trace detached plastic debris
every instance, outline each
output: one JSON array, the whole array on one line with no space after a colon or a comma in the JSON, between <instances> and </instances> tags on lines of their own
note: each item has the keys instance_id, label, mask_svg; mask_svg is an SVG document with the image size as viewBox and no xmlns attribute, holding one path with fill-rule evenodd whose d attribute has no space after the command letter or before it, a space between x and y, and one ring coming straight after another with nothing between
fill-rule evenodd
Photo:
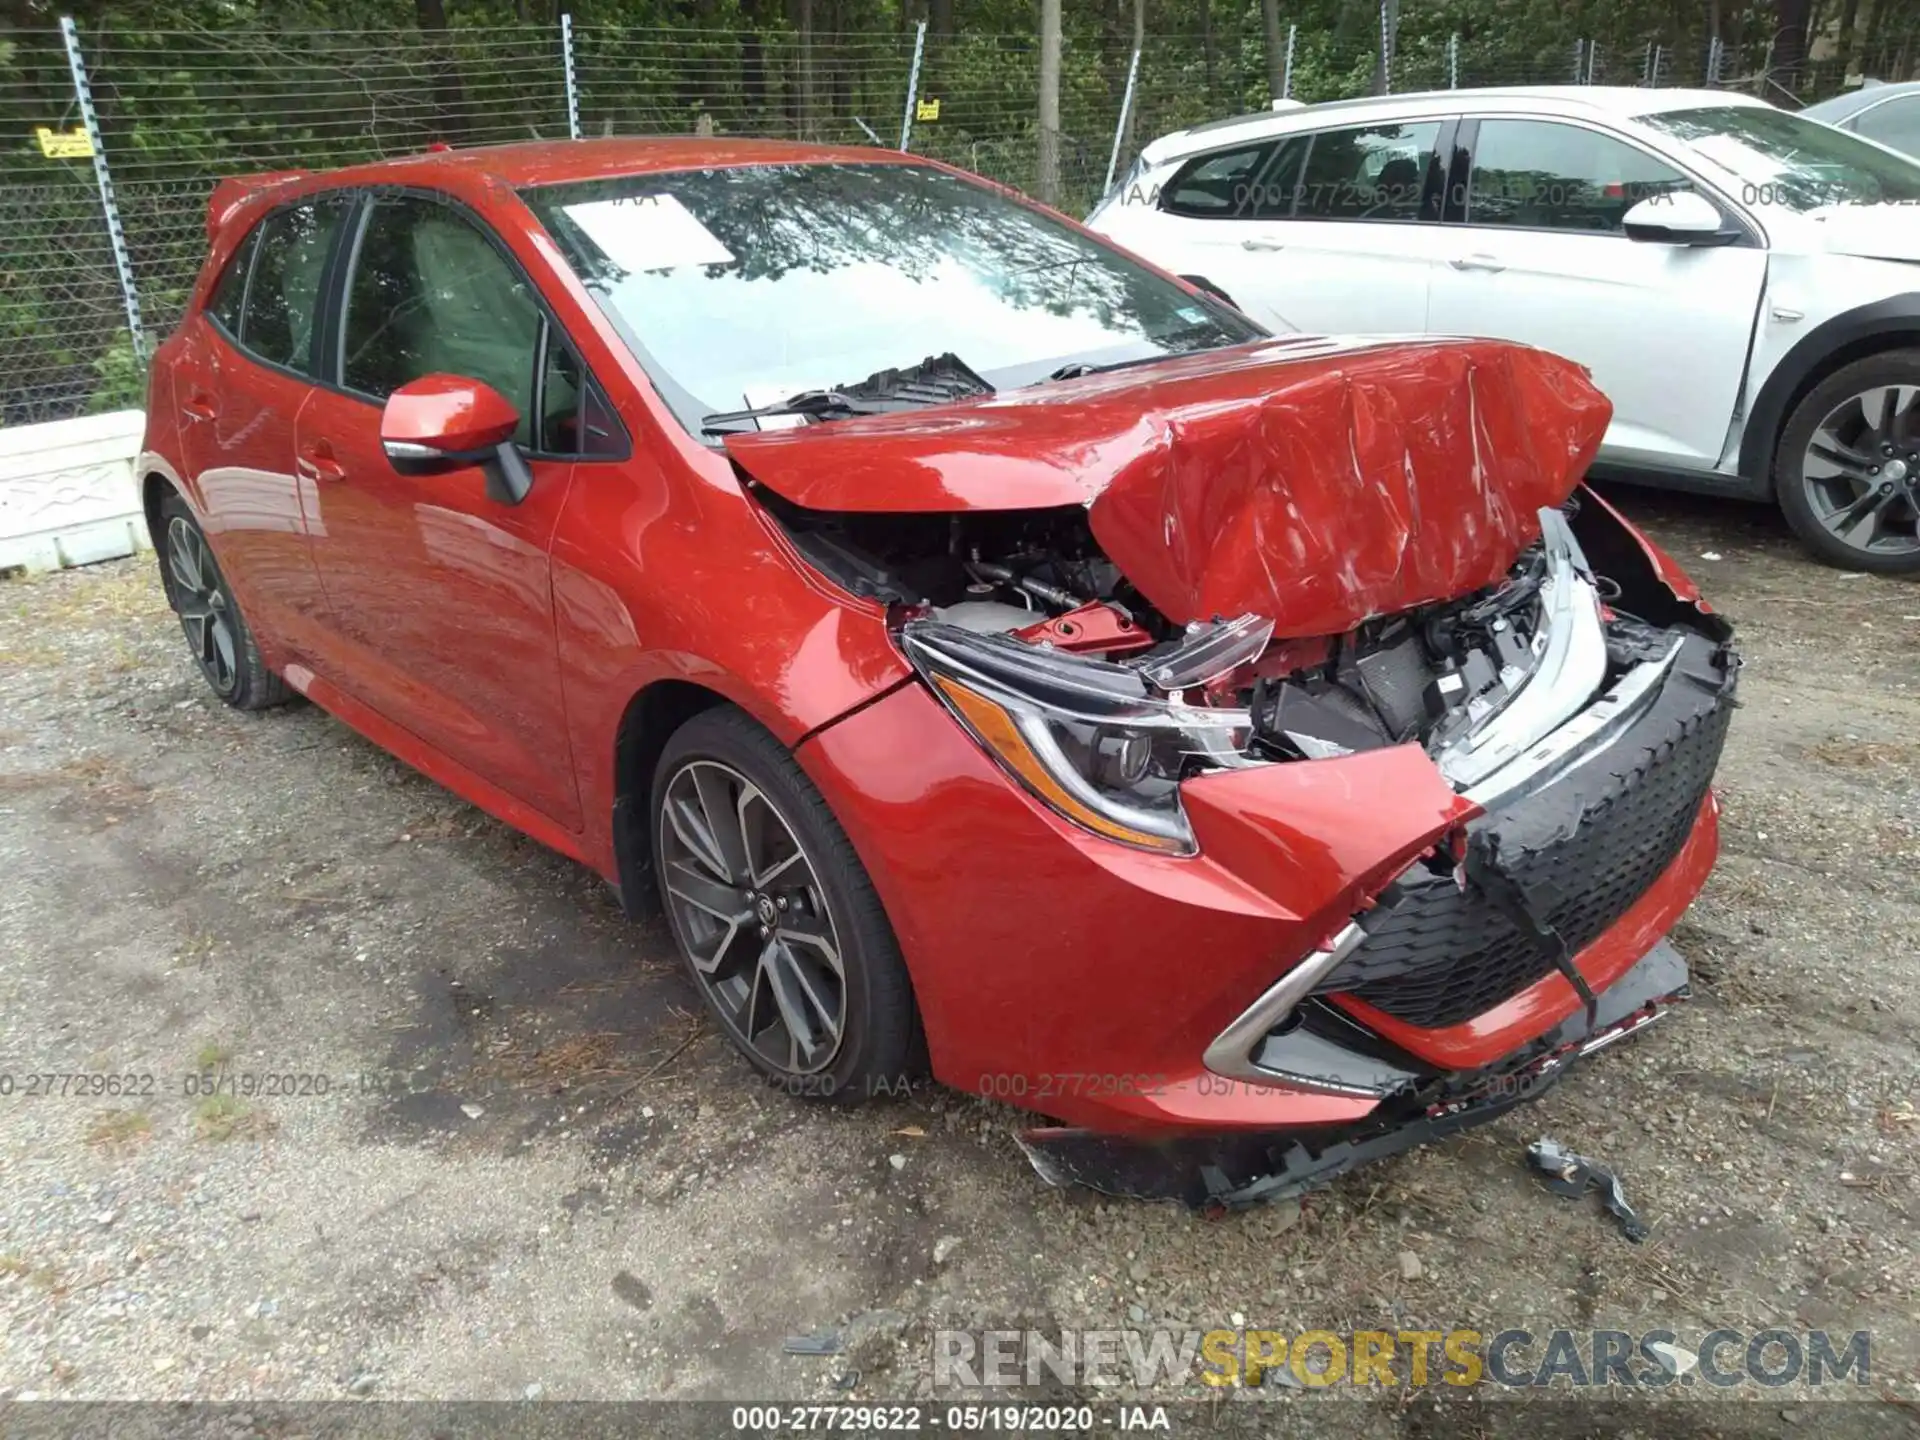
<instances>
[{"instance_id":1,"label":"detached plastic debris","mask_svg":"<svg viewBox=\"0 0 1920 1440\"><path fill-rule=\"evenodd\" d=\"M1563 1196L1578 1198L1591 1189L1600 1189L1606 1209L1619 1220L1624 1235L1631 1243L1641 1243L1651 1232L1627 1201L1621 1181L1611 1169L1588 1158L1571 1152L1551 1137L1541 1137L1527 1148L1527 1158L1532 1167L1541 1173L1550 1189Z\"/></svg>"},{"instance_id":2,"label":"detached plastic debris","mask_svg":"<svg viewBox=\"0 0 1920 1440\"><path fill-rule=\"evenodd\" d=\"M843 1346L842 1336L836 1329L809 1335L793 1335L786 1338L783 1347L785 1353L793 1355L816 1356L833 1356L841 1353Z\"/></svg>"}]
</instances>

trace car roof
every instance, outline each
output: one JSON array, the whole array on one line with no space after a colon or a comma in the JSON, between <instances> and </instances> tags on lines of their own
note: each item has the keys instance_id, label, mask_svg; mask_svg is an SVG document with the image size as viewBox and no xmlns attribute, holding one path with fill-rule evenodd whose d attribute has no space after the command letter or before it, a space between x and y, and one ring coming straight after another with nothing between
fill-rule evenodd
<instances>
[{"instance_id":1,"label":"car roof","mask_svg":"<svg viewBox=\"0 0 1920 1440\"><path fill-rule=\"evenodd\" d=\"M1801 113L1826 122L1833 122L1858 113L1883 101L1905 95L1920 93L1920 81L1896 82L1887 83L1868 81L1857 90L1833 97L1808 107Z\"/></svg>"},{"instance_id":2,"label":"car roof","mask_svg":"<svg viewBox=\"0 0 1920 1440\"><path fill-rule=\"evenodd\" d=\"M1212 121L1156 139L1143 153L1154 162L1198 151L1245 134L1248 138L1318 128L1328 117L1391 118L1399 114L1430 111L1437 107L1476 109L1510 103L1547 112L1628 118L1667 111L1712 107L1742 106L1767 108L1767 102L1754 96L1706 89L1543 85L1426 91L1325 102L1281 111L1264 111Z\"/></svg>"},{"instance_id":3,"label":"car roof","mask_svg":"<svg viewBox=\"0 0 1920 1440\"><path fill-rule=\"evenodd\" d=\"M489 177L513 188L647 173L774 164L854 163L926 163L917 157L869 146L838 146L789 141L675 136L536 141L427 151L332 172L327 179L403 183L408 178L453 169Z\"/></svg>"}]
</instances>

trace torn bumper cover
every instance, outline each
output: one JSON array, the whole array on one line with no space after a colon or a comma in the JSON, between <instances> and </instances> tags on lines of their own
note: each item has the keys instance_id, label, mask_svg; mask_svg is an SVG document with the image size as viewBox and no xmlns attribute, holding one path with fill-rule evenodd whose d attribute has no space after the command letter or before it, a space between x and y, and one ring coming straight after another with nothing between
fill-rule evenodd
<instances>
[{"instance_id":1,"label":"torn bumper cover","mask_svg":"<svg viewBox=\"0 0 1920 1440\"><path fill-rule=\"evenodd\" d=\"M1710 805L1709 786L1730 718L1737 665L1722 641L1692 633L1629 670L1597 721L1576 726L1581 745L1563 752L1542 744L1520 782L1505 777L1489 808L1465 825L1464 856L1450 868L1428 856L1395 878L1349 926L1286 973L1207 1048L1205 1066L1224 1083L1363 1098L1377 1102L1364 1118L1349 1125L1149 1141L1060 1128L1029 1130L1021 1142L1042 1177L1122 1195L1230 1207L1299 1194L1358 1165L1490 1120L1557 1080L1571 1063L1651 1022L1687 993L1686 965L1668 942L1649 935L1624 973L1586 975L1575 961L1612 931L1679 858ZM1458 1069L1445 1061L1449 1037L1495 1033L1504 1011L1525 1011L1520 998L1545 986L1569 986L1581 996L1582 1009L1491 1063Z\"/></svg>"},{"instance_id":2,"label":"torn bumper cover","mask_svg":"<svg viewBox=\"0 0 1920 1440\"><path fill-rule=\"evenodd\" d=\"M1396 1086L1375 1112L1359 1125L1328 1131L1292 1130L1150 1141L1074 1128L1033 1128L1018 1137L1037 1174L1055 1186L1079 1185L1122 1198L1181 1201L1196 1209L1232 1209L1299 1196L1354 1168L1483 1124L1542 1094L1581 1059L1651 1024L1688 995L1688 969L1676 949L1663 940L1599 998L1591 1026L1583 1014L1570 1019L1504 1062L1477 1071L1425 1075L1305 1030L1320 1065L1339 1065L1353 1082Z\"/></svg>"}]
</instances>

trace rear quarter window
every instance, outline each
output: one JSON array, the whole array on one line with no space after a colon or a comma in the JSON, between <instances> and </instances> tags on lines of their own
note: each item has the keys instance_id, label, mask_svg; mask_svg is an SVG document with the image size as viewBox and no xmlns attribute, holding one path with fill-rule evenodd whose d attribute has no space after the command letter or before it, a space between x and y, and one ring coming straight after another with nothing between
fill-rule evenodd
<instances>
[{"instance_id":1,"label":"rear quarter window","mask_svg":"<svg viewBox=\"0 0 1920 1440\"><path fill-rule=\"evenodd\" d=\"M205 312L231 336L238 336L248 273L251 265L258 229L247 235L229 258L214 287Z\"/></svg>"},{"instance_id":2,"label":"rear quarter window","mask_svg":"<svg viewBox=\"0 0 1920 1440\"><path fill-rule=\"evenodd\" d=\"M1253 196L1254 185L1274 146L1267 142L1199 157L1185 164L1166 185L1162 197L1162 209L1169 213L1197 218L1240 218L1248 212Z\"/></svg>"}]
</instances>

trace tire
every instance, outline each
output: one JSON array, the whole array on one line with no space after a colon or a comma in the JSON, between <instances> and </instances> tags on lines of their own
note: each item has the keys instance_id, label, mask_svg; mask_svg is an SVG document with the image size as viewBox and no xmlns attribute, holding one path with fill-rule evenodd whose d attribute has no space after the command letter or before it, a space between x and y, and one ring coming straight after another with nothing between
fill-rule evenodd
<instances>
[{"instance_id":1,"label":"tire","mask_svg":"<svg viewBox=\"0 0 1920 1440\"><path fill-rule=\"evenodd\" d=\"M1774 481L1779 505L1796 536L1822 561L1841 568L1891 575L1920 574L1920 350L1899 350L1873 356L1843 367L1819 383L1796 407L1782 431L1774 459Z\"/></svg>"},{"instance_id":2,"label":"tire","mask_svg":"<svg viewBox=\"0 0 1920 1440\"><path fill-rule=\"evenodd\" d=\"M670 737L656 767L649 799L659 896L690 977L725 1034L771 1086L805 1097L849 1103L903 1091L924 1069L924 1045L909 977L890 924L861 861L822 796L782 744L745 714L730 706L696 714ZM837 1030L828 1023L837 1003Z\"/></svg>"},{"instance_id":3,"label":"tire","mask_svg":"<svg viewBox=\"0 0 1920 1440\"><path fill-rule=\"evenodd\" d=\"M215 696L238 710L256 710L285 703L294 693L261 659L254 637L205 537L190 509L177 494L170 494L162 501L157 549L163 584L169 604L179 617L193 657Z\"/></svg>"}]
</instances>

